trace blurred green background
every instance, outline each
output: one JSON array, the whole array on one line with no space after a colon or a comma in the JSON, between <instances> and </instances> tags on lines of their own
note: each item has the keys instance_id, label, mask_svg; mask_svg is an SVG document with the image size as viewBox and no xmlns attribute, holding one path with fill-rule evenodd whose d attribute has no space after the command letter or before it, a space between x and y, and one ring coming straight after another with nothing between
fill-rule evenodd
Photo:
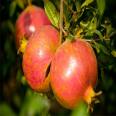
<instances>
[{"instance_id":1,"label":"blurred green background","mask_svg":"<svg viewBox=\"0 0 116 116\"><path fill-rule=\"evenodd\" d=\"M96 91L102 90L103 94L99 97L100 101L100 104L95 104L93 108L94 109L92 113L88 114L85 111L87 107L84 103L80 103L80 105L72 111L64 108L59 105L56 101L53 95L46 95L41 93L37 93L31 90L26 83L23 73L21 63L21 58L17 53L16 47L15 44L15 26L16 20L19 15L24 9L28 4L27 0L0 0L0 116L71 116L69 115L76 116L85 116L89 115L94 116L112 116L116 115L116 60L116 29L115 31L116 25L116 13L115 9L116 5L116 0L105 0L105 6L105 10L100 23L98 24L100 25L104 24L104 20L105 22L105 30L102 30L99 26L98 30L103 33L106 33L106 35L102 35L108 37L109 41L96 42L93 46L95 49L98 61L99 72L98 83L96 87ZM42 0L32 0L32 3L38 6L39 6L43 7L44 5ZM103 3L102 3L98 0L99 4L98 8L102 13L103 7ZM52 0L53 4L58 4L58 0ZM96 0L95 0L92 5L96 6ZM76 0L72 0L73 2L73 7ZM69 5L72 4L70 0L68 2ZM85 1L83 0L78 0L82 2L81 3ZM91 0L86 0L89 1Z\"/></svg>"}]
</instances>

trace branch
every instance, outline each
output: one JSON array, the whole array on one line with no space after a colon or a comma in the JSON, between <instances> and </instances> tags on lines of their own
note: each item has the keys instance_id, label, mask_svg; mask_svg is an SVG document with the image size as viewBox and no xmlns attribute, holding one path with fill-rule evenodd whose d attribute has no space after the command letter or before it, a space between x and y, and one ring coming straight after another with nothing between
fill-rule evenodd
<instances>
[{"instance_id":1,"label":"branch","mask_svg":"<svg viewBox=\"0 0 116 116\"><path fill-rule=\"evenodd\" d=\"M60 3L60 42L62 42L62 37L63 33L62 35L63 23L63 0L61 0Z\"/></svg>"}]
</instances>

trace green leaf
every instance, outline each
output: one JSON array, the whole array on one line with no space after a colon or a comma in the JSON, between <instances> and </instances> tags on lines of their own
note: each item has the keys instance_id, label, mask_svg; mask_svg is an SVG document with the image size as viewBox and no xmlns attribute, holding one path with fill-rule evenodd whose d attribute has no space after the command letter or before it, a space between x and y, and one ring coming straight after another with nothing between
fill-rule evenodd
<instances>
[{"instance_id":1,"label":"green leaf","mask_svg":"<svg viewBox=\"0 0 116 116\"><path fill-rule=\"evenodd\" d=\"M83 21L80 22L80 26L83 28L87 28L89 32L90 31L95 31L97 27L97 19L98 18L94 17L92 19L85 22Z\"/></svg>"},{"instance_id":2,"label":"green leaf","mask_svg":"<svg viewBox=\"0 0 116 116\"><path fill-rule=\"evenodd\" d=\"M94 16L88 26L88 29L92 31L92 30L96 30L97 26L97 18L95 17Z\"/></svg>"},{"instance_id":3,"label":"green leaf","mask_svg":"<svg viewBox=\"0 0 116 116\"><path fill-rule=\"evenodd\" d=\"M14 1L10 4L9 11L9 16L12 17L14 15L16 7L16 1Z\"/></svg>"},{"instance_id":4,"label":"green leaf","mask_svg":"<svg viewBox=\"0 0 116 116\"><path fill-rule=\"evenodd\" d=\"M104 54L109 55L108 49L103 45L101 44L99 44L99 46L101 50Z\"/></svg>"},{"instance_id":5,"label":"green leaf","mask_svg":"<svg viewBox=\"0 0 116 116\"><path fill-rule=\"evenodd\" d=\"M74 109L71 115L72 116L89 116L89 114L87 110L88 109L87 104L83 103L85 102L80 102L78 106Z\"/></svg>"},{"instance_id":6,"label":"green leaf","mask_svg":"<svg viewBox=\"0 0 116 116\"><path fill-rule=\"evenodd\" d=\"M116 57L116 51L114 50L110 53L115 57Z\"/></svg>"},{"instance_id":7,"label":"green leaf","mask_svg":"<svg viewBox=\"0 0 116 116\"><path fill-rule=\"evenodd\" d=\"M24 85L28 84L27 83L25 76L23 75L21 69L18 69L16 77L18 79L16 80L20 82Z\"/></svg>"},{"instance_id":8,"label":"green leaf","mask_svg":"<svg viewBox=\"0 0 116 116\"><path fill-rule=\"evenodd\" d=\"M103 41L103 37L102 33L98 30L97 30L93 31L93 32L98 35L100 40Z\"/></svg>"},{"instance_id":9,"label":"green leaf","mask_svg":"<svg viewBox=\"0 0 116 116\"><path fill-rule=\"evenodd\" d=\"M8 27L13 34L15 34L15 28L13 23L12 23L9 19L6 23Z\"/></svg>"},{"instance_id":10,"label":"green leaf","mask_svg":"<svg viewBox=\"0 0 116 116\"><path fill-rule=\"evenodd\" d=\"M81 5L81 9L82 8L89 5L90 4L95 0L85 0L83 4Z\"/></svg>"},{"instance_id":11,"label":"green leaf","mask_svg":"<svg viewBox=\"0 0 116 116\"><path fill-rule=\"evenodd\" d=\"M15 0L17 1L17 5L22 9L24 9L24 0Z\"/></svg>"},{"instance_id":12,"label":"green leaf","mask_svg":"<svg viewBox=\"0 0 116 116\"><path fill-rule=\"evenodd\" d=\"M105 0L97 0L97 4L100 17L101 16L103 15L105 8Z\"/></svg>"},{"instance_id":13,"label":"green leaf","mask_svg":"<svg viewBox=\"0 0 116 116\"><path fill-rule=\"evenodd\" d=\"M40 116L46 116L48 113L49 107L50 109L50 105L49 101L45 95L38 93L36 93L30 90L28 90L26 94L26 97L23 104L21 108L20 115L21 116L37 116L35 115Z\"/></svg>"},{"instance_id":14,"label":"green leaf","mask_svg":"<svg viewBox=\"0 0 116 116\"><path fill-rule=\"evenodd\" d=\"M94 41L94 47L97 51L98 54L101 50L104 54L109 55L110 55L108 49L102 44L98 43Z\"/></svg>"},{"instance_id":15,"label":"green leaf","mask_svg":"<svg viewBox=\"0 0 116 116\"><path fill-rule=\"evenodd\" d=\"M79 12L81 9L81 5L80 1L76 1L75 4L77 12Z\"/></svg>"},{"instance_id":16,"label":"green leaf","mask_svg":"<svg viewBox=\"0 0 116 116\"><path fill-rule=\"evenodd\" d=\"M81 28L87 28L90 23L90 21L86 22L82 21L80 23Z\"/></svg>"},{"instance_id":17,"label":"green leaf","mask_svg":"<svg viewBox=\"0 0 116 116\"><path fill-rule=\"evenodd\" d=\"M70 21L72 17L70 12L67 6L67 5L64 4L64 15L63 13L64 17L63 16L64 20L64 29L67 30L69 29L70 25Z\"/></svg>"},{"instance_id":18,"label":"green leaf","mask_svg":"<svg viewBox=\"0 0 116 116\"><path fill-rule=\"evenodd\" d=\"M16 115L9 105L5 103L1 103L0 106L0 116L16 116Z\"/></svg>"},{"instance_id":19,"label":"green leaf","mask_svg":"<svg viewBox=\"0 0 116 116\"><path fill-rule=\"evenodd\" d=\"M49 1L45 2L44 5L45 11L49 19L54 26L58 28L59 26L59 22L60 16L55 7L53 3Z\"/></svg>"}]
</instances>

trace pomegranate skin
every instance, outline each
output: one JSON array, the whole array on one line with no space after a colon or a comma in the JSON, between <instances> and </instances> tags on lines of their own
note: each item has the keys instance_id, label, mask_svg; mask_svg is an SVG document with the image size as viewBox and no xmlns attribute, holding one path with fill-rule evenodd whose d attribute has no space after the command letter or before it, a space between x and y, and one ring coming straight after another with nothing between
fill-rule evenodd
<instances>
[{"instance_id":1,"label":"pomegranate skin","mask_svg":"<svg viewBox=\"0 0 116 116\"><path fill-rule=\"evenodd\" d=\"M44 9L41 8L33 5L29 5L19 16L16 22L16 43L17 49L19 49L21 42L22 39L24 38L28 40L31 36L32 35L37 31L44 25L49 25L51 24L48 18L45 13Z\"/></svg>"},{"instance_id":2,"label":"pomegranate skin","mask_svg":"<svg viewBox=\"0 0 116 116\"><path fill-rule=\"evenodd\" d=\"M81 39L78 39L72 42L66 40L57 50L51 64L50 77L51 86L56 98L60 104L66 108L71 109L73 109L80 100L85 100L87 97L89 98L92 96L88 97L87 94L86 93L86 98L84 99L84 96L86 92L87 88L92 88L95 86L97 79L98 72L97 69L97 62L96 57L92 48L90 44L87 42ZM88 90L88 94L89 92L91 90Z\"/></svg>"},{"instance_id":3,"label":"pomegranate skin","mask_svg":"<svg viewBox=\"0 0 116 116\"><path fill-rule=\"evenodd\" d=\"M30 38L30 39L25 50L23 57L23 64L22 62L24 74L28 83L33 90L40 92L44 92L49 91L49 74L47 74L49 69L49 64L50 66L51 60L52 60L57 47L58 47L60 43L59 38L59 32L53 27L49 25L47 26L43 26L40 31Z\"/></svg>"}]
</instances>

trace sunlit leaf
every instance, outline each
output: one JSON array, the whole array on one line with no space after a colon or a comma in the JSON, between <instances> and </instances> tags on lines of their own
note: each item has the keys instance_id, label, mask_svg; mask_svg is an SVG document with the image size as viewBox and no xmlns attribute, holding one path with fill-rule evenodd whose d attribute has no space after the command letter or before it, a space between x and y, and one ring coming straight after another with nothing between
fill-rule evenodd
<instances>
[{"instance_id":1,"label":"sunlit leaf","mask_svg":"<svg viewBox=\"0 0 116 116\"><path fill-rule=\"evenodd\" d=\"M45 2L44 5L45 11L49 19L54 26L58 28L59 26L59 21L60 17L58 12L53 3L49 1Z\"/></svg>"},{"instance_id":2,"label":"sunlit leaf","mask_svg":"<svg viewBox=\"0 0 116 116\"><path fill-rule=\"evenodd\" d=\"M88 29L91 30L96 30L97 26L97 18L95 17L93 18L92 19L90 23L89 22Z\"/></svg>"},{"instance_id":3,"label":"sunlit leaf","mask_svg":"<svg viewBox=\"0 0 116 116\"><path fill-rule=\"evenodd\" d=\"M83 4L81 5L81 9L82 8L89 5L90 4L95 0L85 0Z\"/></svg>"},{"instance_id":4,"label":"sunlit leaf","mask_svg":"<svg viewBox=\"0 0 116 116\"><path fill-rule=\"evenodd\" d=\"M116 57L116 51L114 50L110 53L115 57Z\"/></svg>"},{"instance_id":5,"label":"sunlit leaf","mask_svg":"<svg viewBox=\"0 0 116 116\"><path fill-rule=\"evenodd\" d=\"M24 0L15 0L17 1L17 5L22 9L24 9Z\"/></svg>"},{"instance_id":6,"label":"sunlit leaf","mask_svg":"<svg viewBox=\"0 0 116 116\"><path fill-rule=\"evenodd\" d=\"M100 17L101 16L103 15L105 8L105 0L97 0L97 4Z\"/></svg>"},{"instance_id":7,"label":"sunlit leaf","mask_svg":"<svg viewBox=\"0 0 116 116\"><path fill-rule=\"evenodd\" d=\"M88 108L87 104L83 103L85 102L80 102L80 104L78 104L78 105L73 111L71 115L72 116L89 116Z\"/></svg>"},{"instance_id":8,"label":"sunlit leaf","mask_svg":"<svg viewBox=\"0 0 116 116\"><path fill-rule=\"evenodd\" d=\"M82 21L81 20L80 25L82 28L87 28L90 22L91 21L86 22Z\"/></svg>"},{"instance_id":9,"label":"sunlit leaf","mask_svg":"<svg viewBox=\"0 0 116 116\"><path fill-rule=\"evenodd\" d=\"M99 30L95 30L94 33L97 34L100 40L103 40L103 36L101 32Z\"/></svg>"},{"instance_id":10,"label":"sunlit leaf","mask_svg":"<svg viewBox=\"0 0 116 116\"><path fill-rule=\"evenodd\" d=\"M37 93L32 92L34 91L28 90L26 96L26 97L20 112L20 116L30 116L41 115L46 116L48 112L50 106L49 101L45 95Z\"/></svg>"}]
</instances>

